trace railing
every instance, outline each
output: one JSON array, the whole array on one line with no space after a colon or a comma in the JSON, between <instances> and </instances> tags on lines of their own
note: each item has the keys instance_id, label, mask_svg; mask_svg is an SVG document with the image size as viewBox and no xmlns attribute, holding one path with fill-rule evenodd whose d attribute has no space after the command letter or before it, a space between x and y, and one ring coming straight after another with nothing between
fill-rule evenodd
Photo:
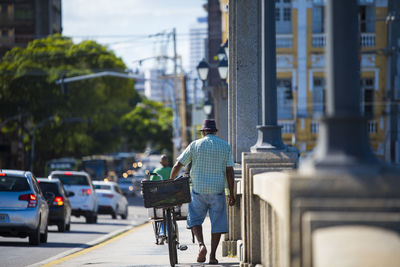
<instances>
[{"instance_id":1,"label":"railing","mask_svg":"<svg viewBox=\"0 0 400 267\"><path fill-rule=\"evenodd\" d=\"M326 39L325 34L321 33L319 34L312 34L312 46L315 47L324 47L326 44Z\"/></svg>"},{"instance_id":2,"label":"railing","mask_svg":"<svg viewBox=\"0 0 400 267\"><path fill-rule=\"evenodd\" d=\"M362 48L363 47L374 47L375 45L375 33L361 33L361 40L360 40ZM312 46L315 47L325 47L326 45L326 35L323 33L320 33L316 34L312 34Z\"/></svg>"},{"instance_id":3,"label":"railing","mask_svg":"<svg viewBox=\"0 0 400 267\"><path fill-rule=\"evenodd\" d=\"M317 121L312 121L311 124L311 132L312 134L316 134L319 133L319 122Z\"/></svg>"},{"instance_id":4,"label":"railing","mask_svg":"<svg viewBox=\"0 0 400 267\"><path fill-rule=\"evenodd\" d=\"M293 42L292 39L293 39L292 34L277 34L276 37L276 47L279 48L292 48L293 44L291 43Z\"/></svg>"},{"instance_id":5,"label":"railing","mask_svg":"<svg viewBox=\"0 0 400 267\"><path fill-rule=\"evenodd\" d=\"M375 45L375 33L361 33L361 46L364 47L374 47Z\"/></svg>"},{"instance_id":6,"label":"railing","mask_svg":"<svg viewBox=\"0 0 400 267\"><path fill-rule=\"evenodd\" d=\"M294 121L279 121L278 123L281 127L282 125L282 133L286 133L286 134L290 133L294 133L295 131L295 125Z\"/></svg>"},{"instance_id":7,"label":"railing","mask_svg":"<svg viewBox=\"0 0 400 267\"><path fill-rule=\"evenodd\" d=\"M375 121L368 121L367 126L368 132L369 134L373 133L377 133L377 122Z\"/></svg>"}]
</instances>

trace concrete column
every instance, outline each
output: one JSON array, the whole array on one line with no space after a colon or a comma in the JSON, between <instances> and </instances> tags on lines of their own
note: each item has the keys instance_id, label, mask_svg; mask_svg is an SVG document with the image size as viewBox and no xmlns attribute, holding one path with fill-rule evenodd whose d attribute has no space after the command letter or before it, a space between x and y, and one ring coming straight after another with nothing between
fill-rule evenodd
<instances>
[{"instance_id":1,"label":"concrete column","mask_svg":"<svg viewBox=\"0 0 400 267\"><path fill-rule=\"evenodd\" d=\"M261 125L257 125L258 133L258 138L256 144L250 148L252 152L260 152L275 149L284 149L285 147L282 141L281 134L281 127L277 125L277 99L276 76L276 41L275 18L275 1L271 0L261 1L262 21L261 19L262 29L261 33L262 37L262 66L262 88L261 92L262 98L262 118Z\"/></svg>"},{"instance_id":2,"label":"concrete column","mask_svg":"<svg viewBox=\"0 0 400 267\"><path fill-rule=\"evenodd\" d=\"M327 110L325 118L322 119L318 141L315 151L315 157L301 166L301 172L311 171L314 169L321 171L332 169L338 170L339 165L343 171L345 166L349 167L364 163L366 172L371 167L376 165L377 161L369 145L367 130L367 121L361 116L360 105L360 71L359 52L358 5L356 0L338 0L336 1L327 1Z\"/></svg>"},{"instance_id":3,"label":"concrete column","mask_svg":"<svg viewBox=\"0 0 400 267\"><path fill-rule=\"evenodd\" d=\"M259 5L261 0L229 0L229 28L230 26L229 38L229 138L235 162L240 163L242 152L248 152L250 148L257 141L257 132L253 131L260 122L259 118L261 109L259 103L260 99L261 71L260 67L261 61L261 40L260 36L261 16Z\"/></svg>"}]
</instances>

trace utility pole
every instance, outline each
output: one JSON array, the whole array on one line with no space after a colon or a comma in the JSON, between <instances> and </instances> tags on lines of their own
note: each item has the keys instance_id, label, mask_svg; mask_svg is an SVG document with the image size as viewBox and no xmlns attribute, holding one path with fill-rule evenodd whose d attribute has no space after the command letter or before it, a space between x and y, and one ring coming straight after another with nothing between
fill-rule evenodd
<instances>
[{"instance_id":1,"label":"utility pole","mask_svg":"<svg viewBox=\"0 0 400 267\"><path fill-rule=\"evenodd\" d=\"M386 139L386 146L385 160L391 163L396 163L399 159L398 142L399 144L398 135L398 122L399 116L398 105L396 97L396 84L395 79L399 70L397 69L398 53L399 23L399 15L396 11L400 6L399 1L389 1L389 12L386 19L388 33L387 56L387 83L388 109L389 118L388 118Z\"/></svg>"},{"instance_id":2,"label":"utility pole","mask_svg":"<svg viewBox=\"0 0 400 267\"><path fill-rule=\"evenodd\" d=\"M186 78L183 72L181 75L181 86L180 90L181 94L180 108L181 116L181 125L182 133L181 131L182 141L182 147L186 147L188 144L187 125L187 121L186 102Z\"/></svg>"},{"instance_id":3,"label":"utility pole","mask_svg":"<svg viewBox=\"0 0 400 267\"><path fill-rule=\"evenodd\" d=\"M173 51L174 55L173 57L174 69L173 74L174 90L174 94L176 97L175 96L176 105L178 105L177 111L179 112L180 108L180 103L179 94L177 86L177 57L176 38L176 28L173 28L172 34L173 38ZM174 144L173 154L174 159L176 159L178 155L178 153L180 153L181 146L181 141L178 143L180 143L180 146L176 141L178 140L174 140ZM175 135L173 138L177 138ZM178 129L177 129L178 131L180 130Z\"/></svg>"}]
</instances>

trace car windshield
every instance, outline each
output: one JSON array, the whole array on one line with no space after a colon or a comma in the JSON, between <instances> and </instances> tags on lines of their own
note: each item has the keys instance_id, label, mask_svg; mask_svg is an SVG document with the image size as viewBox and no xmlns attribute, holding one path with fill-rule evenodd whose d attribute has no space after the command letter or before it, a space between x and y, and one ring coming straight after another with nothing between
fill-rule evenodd
<instances>
[{"instance_id":1,"label":"car windshield","mask_svg":"<svg viewBox=\"0 0 400 267\"><path fill-rule=\"evenodd\" d=\"M109 185L103 185L98 184L94 185L94 186L96 190L100 189L105 190L111 190L111 186Z\"/></svg>"},{"instance_id":2,"label":"car windshield","mask_svg":"<svg viewBox=\"0 0 400 267\"><path fill-rule=\"evenodd\" d=\"M40 181L39 185L40 185L41 190L44 192L51 192L55 194L59 194L59 192L58 187L56 183L46 182Z\"/></svg>"},{"instance_id":3,"label":"car windshield","mask_svg":"<svg viewBox=\"0 0 400 267\"><path fill-rule=\"evenodd\" d=\"M24 177L4 176L6 177L0 177L0 191L5 192L15 192L26 191L30 190L30 188L27 179Z\"/></svg>"},{"instance_id":4,"label":"car windshield","mask_svg":"<svg viewBox=\"0 0 400 267\"><path fill-rule=\"evenodd\" d=\"M89 185L89 183L87 177L83 175L67 175L57 174L52 176L53 178L57 178L61 180L64 185Z\"/></svg>"}]
</instances>

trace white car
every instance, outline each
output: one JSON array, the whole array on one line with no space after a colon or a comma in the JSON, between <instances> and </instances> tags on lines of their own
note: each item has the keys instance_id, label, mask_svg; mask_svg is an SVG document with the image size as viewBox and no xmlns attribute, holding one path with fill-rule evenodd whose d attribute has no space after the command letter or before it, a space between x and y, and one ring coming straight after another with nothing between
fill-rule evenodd
<instances>
[{"instance_id":1,"label":"white car","mask_svg":"<svg viewBox=\"0 0 400 267\"><path fill-rule=\"evenodd\" d=\"M94 188L99 201L99 205L98 214L110 214L114 220L119 214L122 219L127 219L128 215L128 202L126 198L123 194L117 183L108 181L93 181Z\"/></svg>"},{"instance_id":2,"label":"white car","mask_svg":"<svg viewBox=\"0 0 400 267\"><path fill-rule=\"evenodd\" d=\"M98 202L91 179L88 173L81 171L54 171L49 174L49 179L57 178L62 181L64 187L67 192L74 192L73 196L69 197L72 209L72 215L79 217L84 216L86 220L86 223L97 223Z\"/></svg>"}]
</instances>

